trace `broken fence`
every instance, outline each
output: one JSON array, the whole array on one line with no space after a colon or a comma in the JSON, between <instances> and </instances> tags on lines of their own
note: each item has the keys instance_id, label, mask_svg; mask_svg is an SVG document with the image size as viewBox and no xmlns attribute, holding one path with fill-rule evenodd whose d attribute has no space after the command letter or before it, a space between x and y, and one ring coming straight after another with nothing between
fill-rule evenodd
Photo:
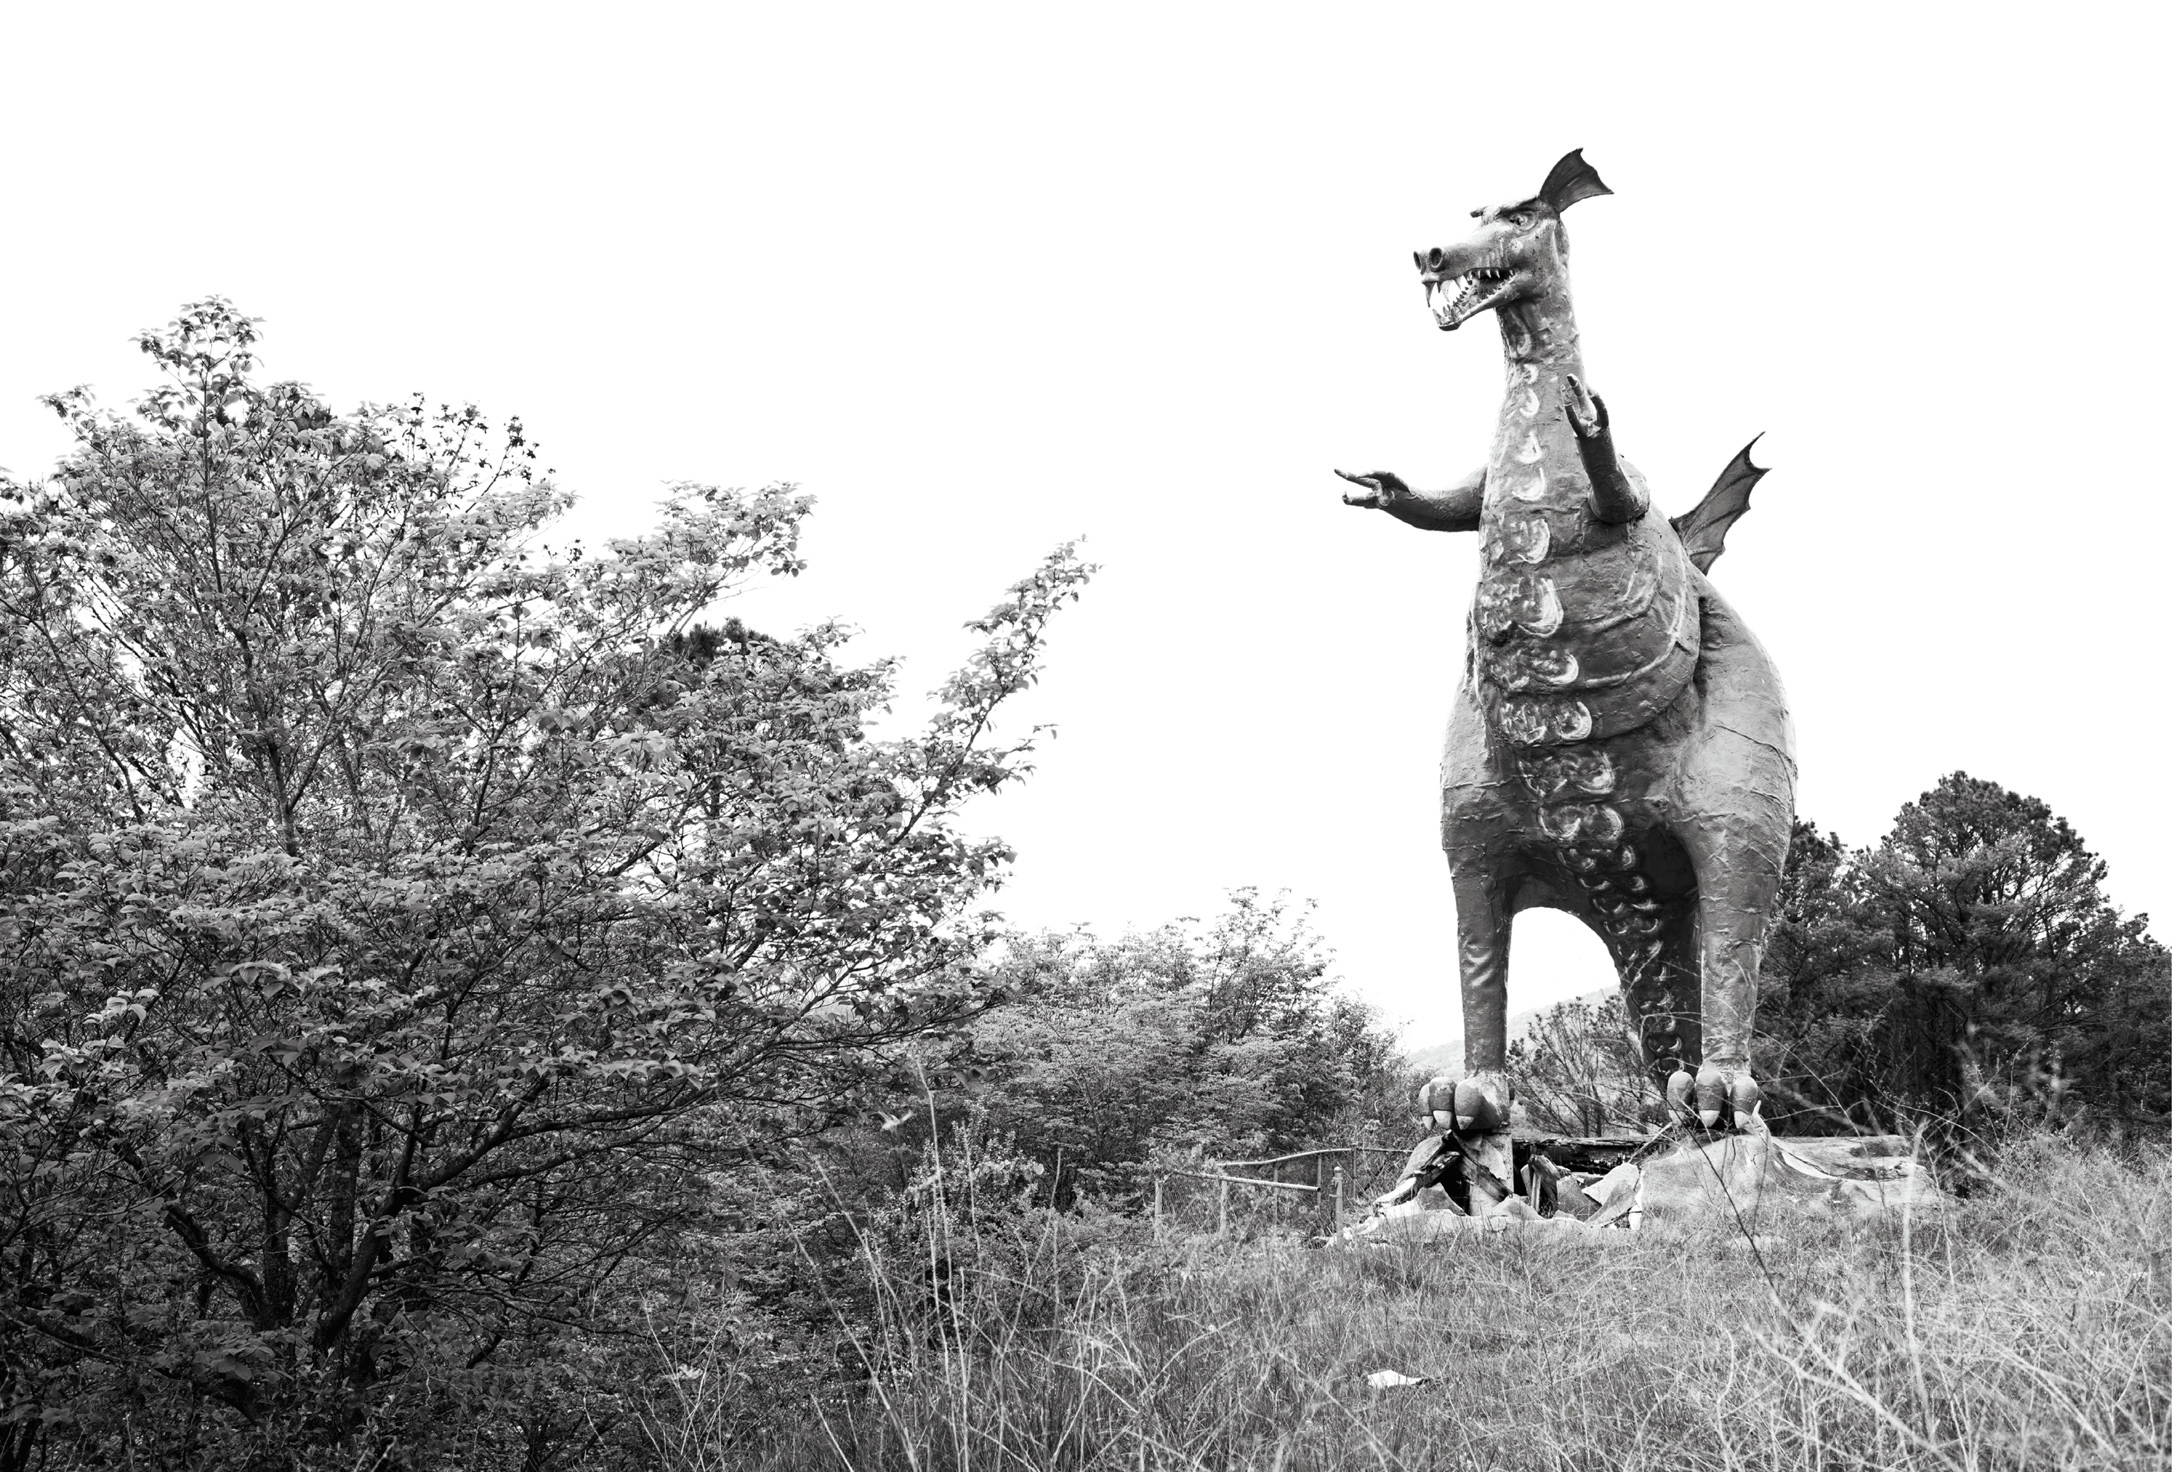
<instances>
[{"instance_id":1,"label":"broken fence","mask_svg":"<svg viewBox=\"0 0 2172 1472\"><path fill-rule=\"evenodd\" d=\"M1153 1217L1157 1236L1178 1227L1228 1236L1234 1211L1241 1226L1303 1227L1324 1236L1342 1228L1369 1200L1393 1182L1407 1151L1373 1146L1341 1146L1310 1149L1262 1159L1206 1162L1208 1170L1158 1166L1153 1169Z\"/></svg>"}]
</instances>

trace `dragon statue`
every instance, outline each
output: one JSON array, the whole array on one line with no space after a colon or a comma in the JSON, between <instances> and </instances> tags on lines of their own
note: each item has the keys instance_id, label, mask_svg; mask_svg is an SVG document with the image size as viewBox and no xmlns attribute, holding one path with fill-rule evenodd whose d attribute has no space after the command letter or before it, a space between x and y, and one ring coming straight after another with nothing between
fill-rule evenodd
<instances>
[{"instance_id":1,"label":"dragon statue","mask_svg":"<svg viewBox=\"0 0 2172 1472\"><path fill-rule=\"evenodd\" d=\"M1713 1130L1751 1119L1761 1099L1748 1059L1760 964L1790 838L1796 761L1782 687L1766 652L1706 576L1763 471L1742 450L1696 509L1670 521L1655 511L1643 476L1617 453L1605 403L1587 387L1570 292L1564 210L1609 190L1577 150L1558 161L1535 198L1474 211L1478 228L1465 242L1415 256L1436 323L1449 332L1490 311L1500 326L1508 386L1486 466L1445 491L1415 490L1391 472L1337 473L1361 489L1342 498L1426 530L1479 532L1482 567L1469 621L1467 666L1450 717L1442 775L1442 835L1457 909L1466 1076L1426 1086L1420 1107L1495 1180L1509 1179L1506 989L1512 916L1535 906L1568 911L1600 935L1612 957L1644 1058L1675 1116Z\"/></svg>"}]
</instances>

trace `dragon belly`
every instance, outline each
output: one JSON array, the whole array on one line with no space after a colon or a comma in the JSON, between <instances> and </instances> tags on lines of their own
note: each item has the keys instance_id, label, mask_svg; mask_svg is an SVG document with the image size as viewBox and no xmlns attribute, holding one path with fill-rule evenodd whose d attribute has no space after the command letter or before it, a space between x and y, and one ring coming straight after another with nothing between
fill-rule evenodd
<instances>
[{"instance_id":1,"label":"dragon belly","mask_svg":"<svg viewBox=\"0 0 2172 1472\"><path fill-rule=\"evenodd\" d=\"M1694 676L1700 650L1700 613L1687 554L1672 525L1651 511L1626 525L1604 525L1589 515L1582 476L1568 472L1533 479L1552 494L1503 497L1488 504L1482 517L1482 572L1471 616L1472 690L1490 728L1510 750L1513 770L1534 803L1537 834L1580 893L1577 909L1604 934L1638 1023L1641 1046L1658 1066L1679 1057L1683 1042L1678 981L1666 966L1669 926L1680 922L1679 877L1653 871L1644 800L1651 773L1620 738L1647 725L1677 699Z\"/></svg>"},{"instance_id":2,"label":"dragon belly","mask_svg":"<svg viewBox=\"0 0 2172 1472\"><path fill-rule=\"evenodd\" d=\"M1692 678L1698 654L1698 612L1682 542L1662 517L1649 514L1622 528L1595 523L1580 508L1489 507L1484 536L1484 566L1471 616L1474 686L1490 724L1514 748L1539 748L1606 738L1644 726L1673 701Z\"/></svg>"}]
</instances>

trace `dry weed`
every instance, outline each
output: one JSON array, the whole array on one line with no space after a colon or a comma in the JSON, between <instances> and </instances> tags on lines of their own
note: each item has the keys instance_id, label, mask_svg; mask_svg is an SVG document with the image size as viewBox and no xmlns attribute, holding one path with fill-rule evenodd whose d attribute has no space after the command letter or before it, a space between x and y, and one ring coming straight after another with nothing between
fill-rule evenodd
<instances>
[{"instance_id":1,"label":"dry weed","mask_svg":"<svg viewBox=\"0 0 2172 1472\"><path fill-rule=\"evenodd\" d=\"M717 1468L986 1469L1620 1469L2138 1469L2172 1466L2172 1167L2039 1140L2012 1153L1996 1187L1942 1214L1868 1229L1796 1228L1745 1241L1739 1230L1644 1234L1622 1246L1529 1236L1312 1251L1293 1238L1153 1240L1142 1223L1077 1226L1046 1216L1032 1235L932 1225L927 1252L954 1264L935 1295L922 1265L890 1262L870 1243L881 1308L872 1323L842 1324L862 1371L858 1381L726 1405L750 1389L722 1364L679 1382L681 1405L657 1425L666 1466L688 1472ZM1387 1367L1429 1383L1375 1392L1365 1376Z\"/></svg>"}]
</instances>

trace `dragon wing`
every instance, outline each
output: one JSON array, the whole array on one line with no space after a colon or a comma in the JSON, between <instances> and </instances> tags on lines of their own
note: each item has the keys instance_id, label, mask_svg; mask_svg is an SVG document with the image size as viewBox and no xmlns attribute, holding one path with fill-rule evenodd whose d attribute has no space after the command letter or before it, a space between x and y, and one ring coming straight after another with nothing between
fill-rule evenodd
<instances>
[{"instance_id":1,"label":"dragon wing","mask_svg":"<svg viewBox=\"0 0 2172 1472\"><path fill-rule=\"evenodd\" d=\"M1758 439L1753 438L1719 475L1712 488L1693 510L1670 520L1698 571L1707 573L1724 549L1726 532L1748 508L1751 490L1768 471L1751 463L1750 454Z\"/></svg>"}]
</instances>

